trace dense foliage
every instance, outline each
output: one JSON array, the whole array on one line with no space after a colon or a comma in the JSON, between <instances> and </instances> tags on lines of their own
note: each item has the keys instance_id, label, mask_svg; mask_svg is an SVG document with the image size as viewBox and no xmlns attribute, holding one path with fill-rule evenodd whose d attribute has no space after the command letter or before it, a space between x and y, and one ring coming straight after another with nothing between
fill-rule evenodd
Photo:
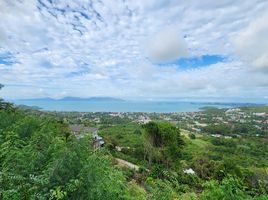
<instances>
[{"instance_id":1,"label":"dense foliage","mask_svg":"<svg viewBox=\"0 0 268 200\"><path fill-rule=\"evenodd\" d=\"M145 130L145 138L144 142L145 150L145 155L148 159L149 163L149 165L152 165L152 163L159 164L163 164L167 168L176 163L180 157L180 140L181 142L179 129L176 128L168 123L164 122L158 123L152 122L150 122L144 126Z\"/></svg>"},{"instance_id":2,"label":"dense foliage","mask_svg":"<svg viewBox=\"0 0 268 200\"><path fill-rule=\"evenodd\" d=\"M0 110L0 130L1 134L0 143L1 147L0 162L0 167L1 171L0 176L0 195L1 199L104 199L124 199L128 197L125 178L121 172L113 167L108 157L100 153L94 153L90 150L89 139L77 140L74 137L66 141L61 128L61 124L54 119L46 118L39 119L34 116L25 116L19 111L12 111L12 112Z\"/></svg>"},{"instance_id":3,"label":"dense foliage","mask_svg":"<svg viewBox=\"0 0 268 200\"><path fill-rule=\"evenodd\" d=\"M166 122L149 122L143 126L116 118L115 124L102 119L104 123L100 127L100 134L104 136L106 143L106 147L98 151L93 151L91 144L91 133L79 139L74 136L68 127L68 121L54 115L15 108L12 104L0 101L0 199L6 200L37 199L137 199L161 199L166 200L173 199L212 200L216 199L223 200L238 200L246 199L263 200L268 199L268 163L267 138L250 137L226 139L188 133ZM119 157L132 162L140 166L138 171L124 167L119 167L114 158ZM207 127L214 133L218 131L226 131L221 127Z\"/></svg>"}]
</instances>

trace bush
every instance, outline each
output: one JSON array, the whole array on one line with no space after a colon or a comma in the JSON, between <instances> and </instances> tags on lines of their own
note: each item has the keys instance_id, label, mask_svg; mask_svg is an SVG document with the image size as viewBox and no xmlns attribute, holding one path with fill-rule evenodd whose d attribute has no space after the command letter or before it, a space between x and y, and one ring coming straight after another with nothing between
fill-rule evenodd
<instances>
[{"instance_id":1,"label":"bush","mask_svg":"<svg viewBox=\"0 0 268 200\"><path fill-rule=\"evenodd\" d=\"M196 138L195 134L191 133L192 134L189 134L190 139L196 139Z\"/></svg>"},{"instance_id":2,"label":"bush","mask_svg":"<svg viewBox=\"0 0 268 200\"><path fill-rule=\"evenodd\" d=\"M236 178L232 177L227 177L229 178L225 178L222 182L214 181L216 180L209 181L204 184L204 190L201 195L201 200L216 200L214 199L221 200L244 200L249 198L249 196L245 194L245 193L242 189L242 185L240 180Z\"/></svg>"}]
</instances>

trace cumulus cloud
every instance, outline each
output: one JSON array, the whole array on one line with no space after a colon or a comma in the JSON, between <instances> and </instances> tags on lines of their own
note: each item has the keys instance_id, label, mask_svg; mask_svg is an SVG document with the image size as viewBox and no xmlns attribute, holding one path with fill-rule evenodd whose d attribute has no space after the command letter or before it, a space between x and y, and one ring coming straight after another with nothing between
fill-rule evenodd
<instances>
[{"instance_id":1,"label":"cumulus cloud","mask_svg":"<svg viewBox=\"0 0 268 200\"><path fill-rule=\"evenodd\" d=\"M0 30L0 43L4 42L5 38L5 36L3 32L3 31Z\"/></svg>"},{"instance_id":2,"label":"cumulus cloud","mask_svg":"<svg viewBox=\"0 0 268 200\"><path fill-rule=\"evenodd\" d=\"M268 9L267 12L251 22L247 28L238 33L239 34L235 37L234 41L236 48L237 53L247 62L249 62L255 70L260 70L268 72L268 53L267 49L268 45Z\"/></svg>"},{"instance_id":3,"label":"cumulus cloud","mask_svg":"<svg viewBox=\"0 0 268 200\"><path fill-rule=\"evenodd\" d=\"M57 97L64 95L85 96L93 96L97 95L129 97L134 96L168 97L199 96L254 96L261 98L267 93L268 83L267 76L260 72L252 73L247 70L248 62L255 67L266 68L267 54L263 51L267 41L266 37L258 27L265 27L265 22L260 19L256 20L260 13L264 13L268 6L268 2L264 0L224 0L219 3L211 0L199 1L192 0L186 1L159 0L113 0L97 1L89 0L63 1L27 0L0 0L0 32L5 36L5 40L0 43L0 55L8 55L10 61L17 61L7 64L0 61L0 82L6 85L5 90L1 91L5 98L24 98L48 96ZM243 62L238 58L227 60L225 62L196 69L182 70L181 66L175 65L167 65L161 66L152 61L168 61L189 55L195 57L209 54L230 57L234 55L231 39L238 33L242 33L237 52L244 58ZM144 51L144 43L148 44L148 52ZM257 42L257 38L262 38L258 47ZM151 56L148 60L145 52ZM252 54L244 49L251 49Z\"/></svg>"},{"instance_id":4,"label":"cumulus cloud","mask_svg":"<svg viewBox=\"0 0 268 200\"><path fill-rule=\"evenodd\" d=\"M150 36L145 47L148 54L151 59L157 61L170 61L183 57L187 56L188 54L187 46L185 40L183 39L175 28L170 28L170 27L163 30L163 29L154 35Z\"/></svg>"}]
</instances>

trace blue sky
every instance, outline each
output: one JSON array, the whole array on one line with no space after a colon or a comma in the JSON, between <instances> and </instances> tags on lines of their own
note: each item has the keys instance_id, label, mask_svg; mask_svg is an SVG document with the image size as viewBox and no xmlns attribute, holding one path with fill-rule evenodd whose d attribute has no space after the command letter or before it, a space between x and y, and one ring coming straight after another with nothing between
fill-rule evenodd
<instances>
[{"instance_id":1,"label":"blue sky","mask_svg":"<svg viewBox=\"0 0 268 200\"><path fill-rule=\"evenodd\" d=\"M196 68L207 67L214 64L221 63L227 60L227 57L226 57L222 55L203 55L201 56L195 56L184 58L180 58L176 60L172 61L160 62L154 62L154 64L165 67L174 65L178 67L178 69L185 70L194 69Z\"/></svg>"},{"instance_id":2,"label":"blue sky","mask_svg":"<svg viewBox=\"0 0 268 200\"><path fill-rule=\"evenodd\" d=\"M0 82L5 86L0 95L6 99L47 97L58 98L66 96L88 97L93 96L106 96L141 99L161 99L166 98L177 99L217 99L221 100L250 99L268 102L268 13L268 2L264 0L227 0L217 1L207 0L201 1L195 0L183 1L161 0L78 0L74 1L68 0L0 0Z\"/></svg>"}]
</instances>

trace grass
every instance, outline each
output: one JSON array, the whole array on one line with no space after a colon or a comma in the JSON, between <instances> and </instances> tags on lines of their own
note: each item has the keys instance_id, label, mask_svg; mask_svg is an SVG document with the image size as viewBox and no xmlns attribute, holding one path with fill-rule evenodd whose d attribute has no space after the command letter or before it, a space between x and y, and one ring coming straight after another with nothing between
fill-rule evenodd
<instances>
[{"instance_id":1,"label":"grass","mask_svg":"<svg viewBox=\"0 0 268 200\"><path fill-rule=\"evenodd\" d=\"M186 153L187 153L191 156L197 156L203 154L206 150L211 144L209 141L205 141L203 138L203 135L199 134L194 134L196 135L196 139L190 139L189 135L190 133L189 131L182 129L181 130L181 135L183 136L186 143L185 147L183 148L183 152Z\"/></svg>"},{"instance_id":2,"label":"grass","mask_svg":"<svg viewBox=\"0 0 268 200\"><path fill-rule=\"evenodd\" d=\"M196 138L194 139L190 139L189 135L190 133L191 132L183 129L181 129L181 135L191 142L192 144L198 146L200 148L204 148L210 143L202 139L203 137L203 135L199 134L195 134Z\"/></svg>"},{"instance_id":3,"label":"grass","mask_svg":"<svg viewBox=\"0 0 268 200\"><path fill-rule=\"evenodd\" d=\"M245 111L252 112L257 112L255 113L262 112L266 112L264 113L268 114L268 105L264 105L266 106L260 106L246 107L242 107L241 109Z\"/></svg>"},{"instance_id":4,"label":"grass","mask_svg":"<svg viewBox=\"0 0 268 200\"><path fill-rule=\"evenodd\" d=\"M197 146L198 148L203 149L209 145L210 143L206 141L202 140L204 139L197 138L192 140L191 139L192 144Z\"/></svg>"},{"instance_id":5,"label":"grass","mask_svg":"<svg viewBox=\"0 0 268 200\"><path fill-rule=\"evenodd\" d=\"M140 133L136 131L138 130L142 131L140 125L133 123L128 123L130 124L122 125L118 125L107 127L99 131L99 135L103 136L105 140L111 140L116 141L117 145L123 147L127 147L136 148L134 147L140 144L142 145L142 136L140 131Z\"/></svg>"}]
</instances>

